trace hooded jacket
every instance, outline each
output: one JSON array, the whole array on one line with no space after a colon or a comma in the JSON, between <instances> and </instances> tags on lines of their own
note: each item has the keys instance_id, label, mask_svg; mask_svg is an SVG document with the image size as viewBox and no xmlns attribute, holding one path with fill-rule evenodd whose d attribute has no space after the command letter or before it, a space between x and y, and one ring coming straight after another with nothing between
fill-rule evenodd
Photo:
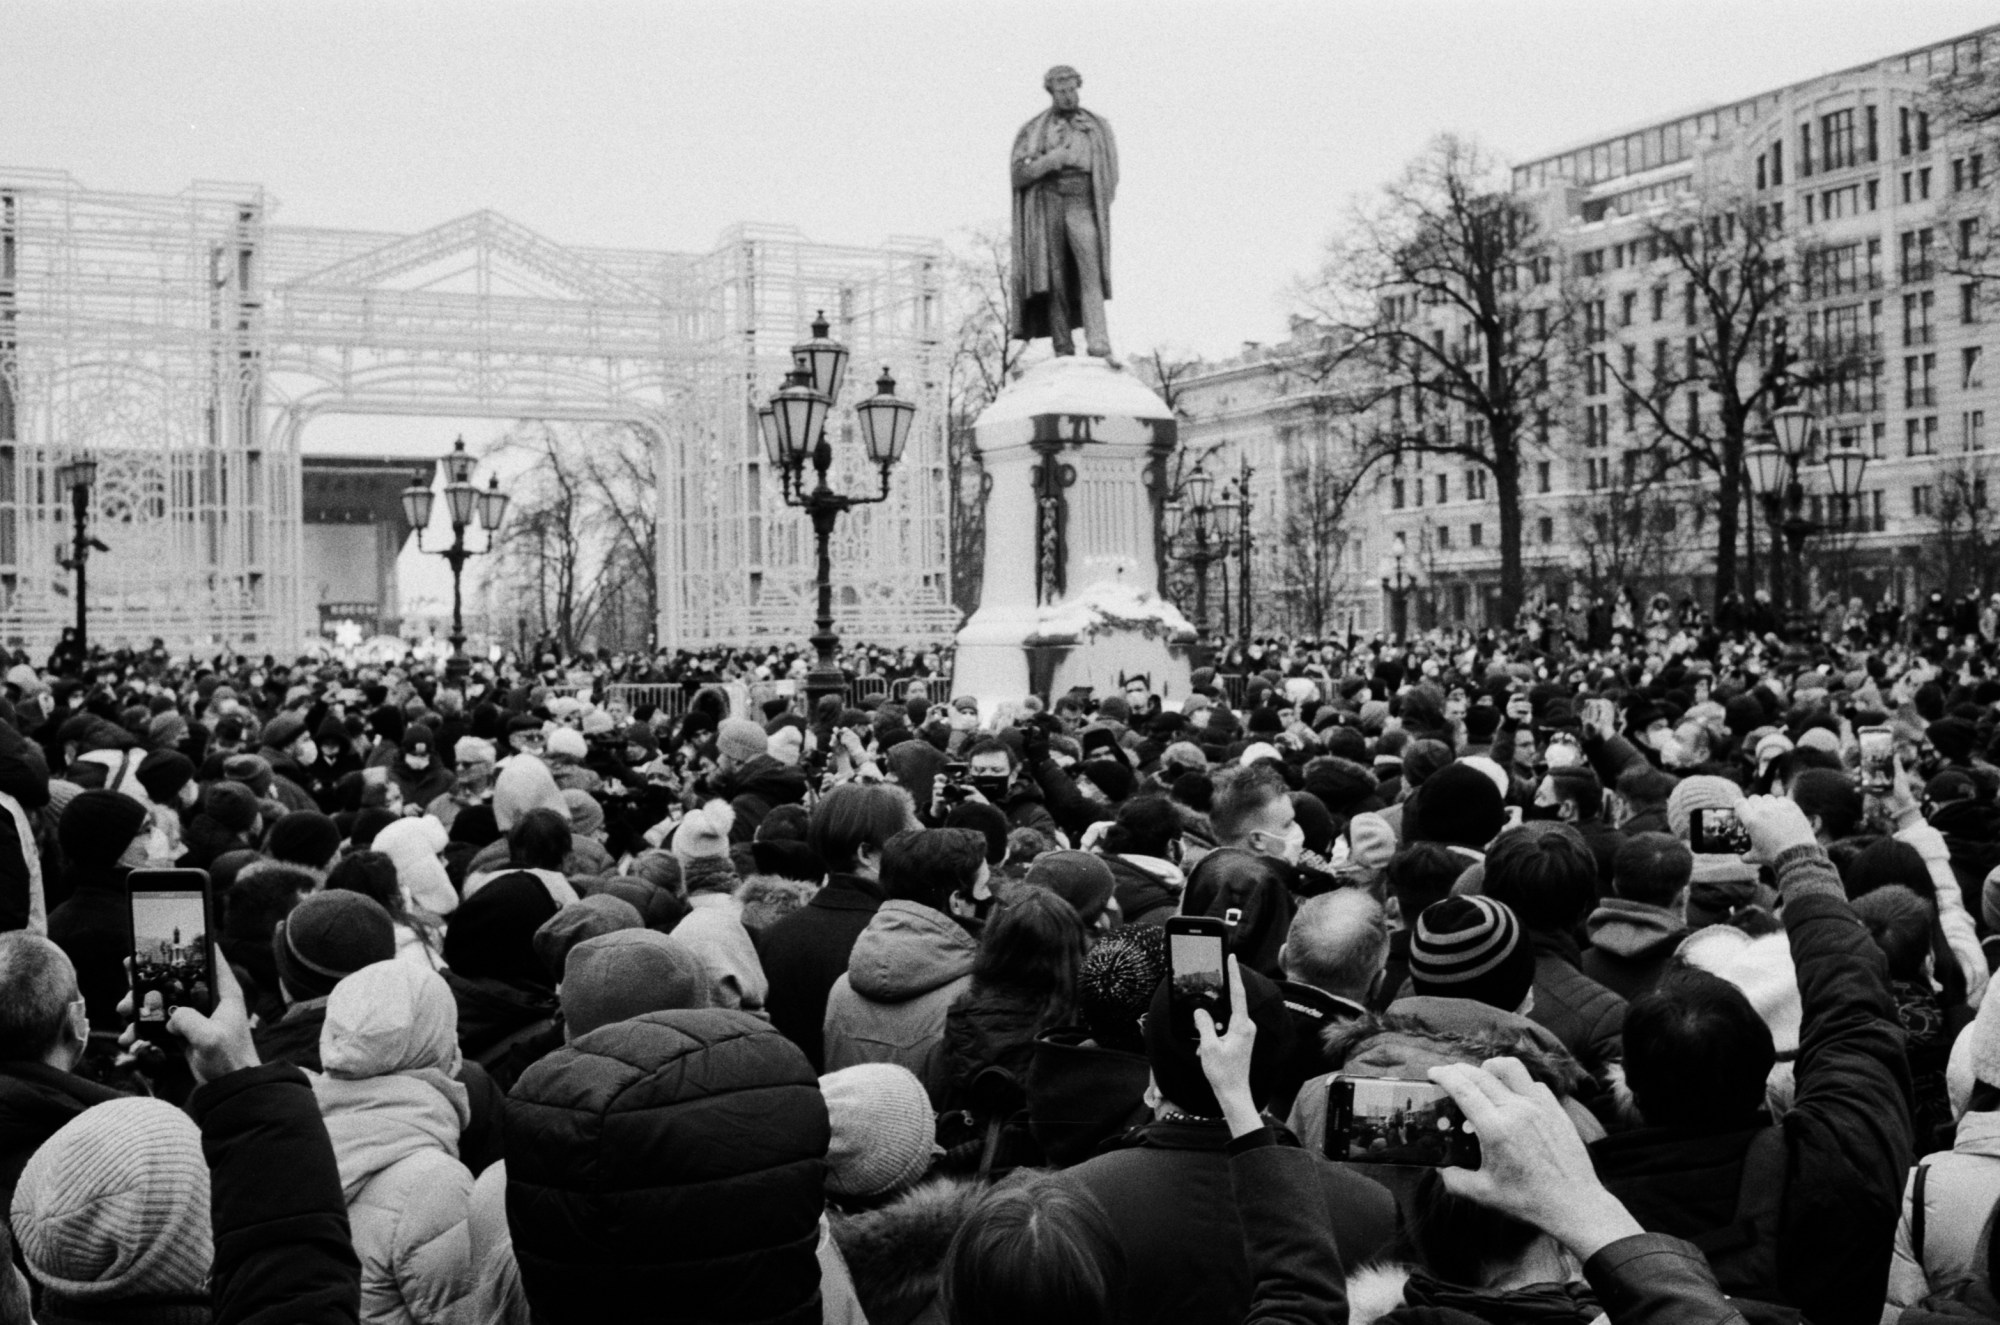
<instances>
[{"instance_id":1,"label":"hooded jacket","mask_svg":"<svg viewBox=\"0 0 2000 1325\"><path fill-rule=\"evenodd\" d=\"M1886 1302L1894 1310L1915 1305L1934 1292L1946 1290L1973 1273L1984 1255L1987 1222L2000 1200L2000 1112L1970 1112L1959 1120L1953 1149L1921 1159L1918 1167L1924 1170L1921 1255L1916 1245L1916 1169L1905 1186L1902 1215L1896 1232Z\"/></svg>"},{"instance_id":2,"label":"hooded jacket","mask_svg":"<svg viewBox=\"0 0 2000 1325\"><path fill-rule=\"evenodd\" d=\"M325 1073L311 1079L336 1156L354 1243L362 1267L361 1320L379 1325L448 1321L475 1284L466 1219L474 1178L458 1157L461 1132L471 1117L467 1089L456 1077L460 1061L455 1003L442 977L405 961L391 960L365 967L341 981L328 1001L320 1054Z\"/></svg>"},{"instance_id":3,"label":"hooded jacket","mask_svg":"<svg viewBox=\"0 0 2000 1325\"><path fill-rule=\"evenodd\" d=\"M823 1029L826 1072L866 1062L890 1062L909 1068L925 1085L935 1107L944 1107L949 1080L943 1042L947 1014L953 1002L969 987L977 944L970 934L945 914L916 902L885 901L856 941L846 970L830 991Z\"/></svg>"},{"instance_id":4,"label":"hooded jacket","mask_svg":"<svg viewBox=\"0 0 2000 1325\"><path fill-rule=\"evenodd\" d=\"M1091 1157L1108 1141L1147 1121L1150 1115L1143 1098L1150 1079L1150 1067L1143 1054L1098 1046L1083 1027L1060 1027L1036 1039L1024 1082L1031 1135L1052 1167L1065 1168Z\"/></svg>"},{"instance_id":5,"label":"hooded jacket","mask_svg":"<svg viewBox=\"0 0 2000 1325\"><path fill-rule=\"evenodd\" d=\"M1689 932L1681 916L1670 908L1618 898L1605 899L1588 918L1585 926L1590 946L1582 952L1582 973L1629 1002L1655 986L1671 964L1674 952Z\"/></svg>"},{"instance_id":6,"label":"hooded jacket","mask_svg":"<svg viewBox=\"0 0 2000 1325\"><path fill-rule=\"evenodd\" d=\"M735 813L729 839L732 844L752 841L759 825L772 809L785 804L798 804L804 802L807 785L804 773L796 767L782 763L770 754L756 755L726 775L719 774L709 780L708 791L713 796L728 800Z\"/></svg>"},{"instance_id":7,"label":"hooded jacket","mask_svg":"<svg viewBox=\"0 0 2000 1325\"><path fill-rule=\"evenodd\" d=\"M739 1010L705 1009L654 1013L594 1029L528 1070L511 1094L507 1124L507 1221L529 1306L540 1325L627 1320L820 1325L819 1239L829 1126L825 1102L803 1053L767 1024Z\"/></svg>"},{"instance_id":8,"label":"hooded jacket","mask_svg":"<svg viewBox=\"0 0 2000 1325\"><path fill-rule=\"evenodd\" d=\"M1166 918L1178 912L1186 878L1179 867L1158 856L1107 853L1102 856L1114 876L1114 894L1124 923L1128 925L1163 925Z\"/></svg>"},{"instance_id":9,"label":"hooded jacket","mask_svg":"<svg viewBox=\"0 0 2000 1325\"><path fill-rule=\"evenodd\" d=\"M969 1181L941 1179L920 1185L884 1207L832 1218L833 1235L852 1278L855 1292L870 1325L944 1325L937 1294L943 1260L955 1233L976 1207L985 1185Z\"/></svg>"}]
</instances>

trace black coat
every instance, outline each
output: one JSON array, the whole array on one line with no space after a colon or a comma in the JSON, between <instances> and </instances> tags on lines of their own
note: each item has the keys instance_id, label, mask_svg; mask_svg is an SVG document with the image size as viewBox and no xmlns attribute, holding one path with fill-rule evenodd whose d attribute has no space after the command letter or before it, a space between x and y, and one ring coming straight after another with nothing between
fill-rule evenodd
<instances>
[{"instance_id":1,"label":"black coat","mask_svg":"<svg viewBox=\"0 0 2000 1325\"><path fill-rule=\"evenodd\" d=\"M660 1012L600 1027L530 1067L510 1095L506 1125L508 1222L525 1292L538 1325L625 1319L643 1302L647 1319L660 1322L776 1322L817 1325L821 1318L817 1249L829 1131L826 1107L812 1070L797 1047L753 1015L732 1009Z\"/></svg>"},{"instance_id":2,"label":"black coat","mask_svg":"<svg viewBox=\"0 0 2000 1325\"><path fill-rule=\"evenodd\" d=\"M975 985L960 995L947 1012L944 1045L949 1084L947 1107L968 1108L973 1081L987 1068L1002 1068L1024 1085L1045 1005L1043 1001L1004 989Z\"/></svg>"},{"instance_id":3,"label":"black coat","mask_svg":"<svg viewBox=\"0 0 2000 1325\"><path fill-rule=\"evenodd\" d=\"M28 814L46 805L49 799L49 774L40 749L10 726L0 722L0 792L14 797ZM0 932L25 928L29 919L29 856L39 849L34 840L22 841L12 815L0 813Z\"/></svg>"},{"instance_id":4,"label":"black coat","mask_svg":"<svg viewBox=\"0 0 2000 1325\"><path fill-rule=\"evenodd\" d=\"M1124 1251L1131 1290L1127 1318L1131 1325L1240 1325L1251 1307L1253 1284L1227 1156L1229 1128L1219 1121L1160 1121L1138 1130L1127 1148L1099 1156L1063 1173L1063 1179L1090 1193L1104 1209ZM1315 1164L1341 1266L1351 1271L1383 1255L1396 1235L1396 1205L1386 1187L1317 1158Z\"/></svg>"},{"instance_id":5,"label":"black coat","mask_svg":"<svg viewBox=\"0 0 2000 1325\"><path fill-rule=\"evenodd\" d=\"M1599 1175L1648 1230L1685 1238L1706 1250L1726 1293L1797 1307L1816 1325L1872 1325L1884 1299L1905 1174L1913 1161L1904 1043L1878 949L1856 917L1824 852L1802 846L1779 858L1787 930L1804 1012L1792 1105L1777 1126L1704 1136L1651 1128L1606 1138L1592 1146Z\"/></svg>"},{"instance_id":6,"label":"black coat","mask_svg":"<svg viewBox=\"0 0 2000 1325\"><path fill-rule=\"evenodd\" d=\"M847 970L854 944L885 898L879 883L850 874L833 874L806 906L776 922L756 937L756 946L770 986L764 1006L774 1026L800 1047L816 1070L824 1066L823 1026L830 989Z\"/></svg>"},{"instance_id":7,"label":"black coat","mask_svg":"<svg viewBox=\"0 0 2000 1325\"><path fill-rule=\"evenodd\" d=\"M284 1321L288 1325L354 1325L360 1310L360 1270L348 1224L346 1204L332 1145L306 1076L290 1065L264 1065L239 1070L195 1090L187 1109L199 1128L210 1173L214 1256L211 1284L214 1324Z\"/></svg>"},{"instance_id":8,"label":"black coat","mask_svg":"<svg viewBox=\"0 0 2000 1325\"><path fill-rule=\"evenodd\" d=\"M88 1107L120 1097L120 1092L39 1062L0 1062L0 1212L9 1208L21 1174L30 1156L53 1134Z\"/></svg>"},{"instance_id":9,"label":"black coat","mask_svg":"<svg viewBox=\"0 0 2000 1325\"><path fill-rule=\"evenodd\" d=\"M465 1057L483 1067L503 1093L510 1090L523 1072L564 1042L555 998L548 991L509 984L493 978L470 979L448 970L443 974L456 1002L459 1019L459 1044Z\"/></svg>"},{"instance_id":10,"label":"black coat","mask_svg":"<svg viewBox=\"0 0 2000 1325\"><path fill-rule=\"evenodd\" d=\"M79 990L85 1000L92 1030L119 1032L125 1024L116 1006L129 990L124 963L131 954L132 938L129 892L124 883L126 870L114 869L107 872L73 872L71 897L49 915L49 938L65 951L76 970Z\"/></svg>"}]
</instances>

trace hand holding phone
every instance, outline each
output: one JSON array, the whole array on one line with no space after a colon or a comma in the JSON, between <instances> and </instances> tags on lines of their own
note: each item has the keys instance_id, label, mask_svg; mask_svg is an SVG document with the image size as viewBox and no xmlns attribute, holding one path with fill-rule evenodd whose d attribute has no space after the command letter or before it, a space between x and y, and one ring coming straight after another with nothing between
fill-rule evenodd
<instances>
[{"instance_id":1,"label":"hand holding phone","mask_svg":"<svg viewBox=\"0 0 2000 1325\"><path fill-rule=\"evenodd\" d=\"M1861 780L1864 791L1878 796L1888 794L1893 784L1895 768L1893 731L1886 726L1870 726L1862 729L1858 734Z\"/></svg>"},{"instance_id":2,"label":"hand holding phone","mask_svg":"<svg viewBox=\"0 0 2000 1325\"><path fill-rule=\"evenodd\" d=\"M1465 1116L1443 1086L1429 1080L1341 1075L1330 1080L1323 1154L1336 1161L1430 1167L1479 1168L1481 1160L1479 1136L1467 1128Z\"/></svg>"},{"instance_id":3,"label":"hand holding phone","mask_svg":"<svg viewBox=\"0 0 2000 1325\"><path fill-rule=\"evenodd\" d=\"M1214 1018L1204 1009L1196 1009L1194 1019L1200 1041L1198 1054L1203 1070L1231 1128L1232 1139L1263 1128L1264 1124L1251 1092L1250 1079L1256 1036L1256 1024L1249 1015L1233 1018L1225 1035L1218 1032ZM1233 956L1226 958L1227 984L1230 1007L1242 1007L1247 1005L1238 960Z\"/></svg>"},{"instance_id":4,"label":"hand holding phone","mask_svg":"<svg viewBox=\"0 0 2000 1325\"><path fill-rule=\"evenodd\" d=\"M1751 849L1751 840L1733 808L1697 808L1690 812L1690 847L1696 854L1742 854Z\"/></svg>"},{"instance_id":5,"label":"hand holding phone","mask_svg":"<svg viewBox=\"0 0 2000 1325\"><path fill-rule=\"evenodd\" d=\"M136 869L127 876L129 919L132 933L131 974L135 1030L138 1037L163 1046L168 1043L168 1021L174 1010L185 1007L206 1015L215 1007L216 985L212 890L207 872L199 869Z\"/></svg>"},{"instance_id":6,"label":"hand holding phone","mask_svg":"<svg viewBox=\"0 0 2000 1325\"><path fill-rule=\"evenodd\" d=\"M190 1069L198 1082L207 1083L246 1067L257 1066L261 1061L254 1044L244 995L226 959L215 963L216 1002L213 1012L205 1014L185 1005L175 1010L166 1025L169 1031L183 1040Z\"/></svg>"},{"instance_id":7,"label":"hand holding phone","mask_svg":"<svg viewBox=\"0 0 2000 1325\"><path fill-rule=\"evenodd\" d=\"M1217 1033L1226 1032L1235 1011L1227 974L1228 924L1218 917L1178 915L1168 918L1165 927L1168 940L1169 1007L1175 1033L1189 1040L1199 1040L1196 1011L1206 1012Z\"/></svg>"}]
</instances>

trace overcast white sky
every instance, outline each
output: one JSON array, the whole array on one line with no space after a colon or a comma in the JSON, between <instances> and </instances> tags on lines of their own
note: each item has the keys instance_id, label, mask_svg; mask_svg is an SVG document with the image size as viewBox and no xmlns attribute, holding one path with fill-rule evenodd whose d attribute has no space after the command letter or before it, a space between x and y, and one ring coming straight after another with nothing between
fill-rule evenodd
<instances>
[{"instance_id":1,"label":"overcast white sky","mask_svg":"<svg viewBox=\"0 0 2000 1325\"><path fill-rule=\"evenodd\" d=\"M1600 132L1841 67L1993 22L1991 0L1787 0L1624 3L1620 0L1262 0L1258 3L822 0L818 3L434 3L297 0L283 4L5 0L0 35L0 164L64 168L92 187L173 192L195 177L265 184L288 223L416 230L489 206L565 242L705 250L735 220L792 222L816 239L869 243L891 234L946 237L1007 216L1005 156L1016 127L1045 104L1039 76L1056 61L1081 69L1085 105L1110 117L1121 141L1123 181L1115 213L1113 340L1125 352L1163 343L1217 355L1282 332L1290 280L1310 267L1348 199L1381 183L1440 129L1473 132L1506 157L1531 156Z\"/></svg>"},{"instance_id":2,"label":"overcast white sky","mask_svg":"<svg viewBox=\"0 0 2000 1325\"><path fill-rule=\"evenodd\" d=\"M67 169L88 187L173 193L197 178L261 183L278 198L280 222L415 231L490 206L561 242L703 251L740 219L794 224L815 240L872 243L892 234L953 238L1008 216L1006 155L1017 127L1046 104L1040 76L1054 62L1082 71L1084 104L1114 123L1123 176L1114 215L1113 344L1126 355L1158 345L1217 356L1283 335L1292 280L1310 270L1350 199L1378 187L1440 130L1468 132L1511 159L1964 33L1996 19L1992 0L1216 0L977 0L821 0L817 3L670 3L665 0L260 1L0 0L0 165ZM461 426L476 447L505 422L328 418L313 425L309 448L437 454ZM404 555L405 594L435 598L446 582L438 559Z\"/></svg>"}]
</instances>

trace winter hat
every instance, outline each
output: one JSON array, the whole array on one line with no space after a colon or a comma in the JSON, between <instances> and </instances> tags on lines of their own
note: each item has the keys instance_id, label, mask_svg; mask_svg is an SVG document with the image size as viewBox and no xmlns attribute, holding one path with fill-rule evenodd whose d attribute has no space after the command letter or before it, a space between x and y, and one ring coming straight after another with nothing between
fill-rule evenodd
<instances>
[{"instance_id":1,"label":"winter hat","mask_svg":"<svg viewBox=\"0 0 2000 1325\"><path fill-rule=\"evenodd\" d=\"M513 871L494 877L461 904L447 929L442 952L447 965L455 974L471 979L490 978L524 988L547 990L553 985L534 948L534 933L559 909L542 878L525 871Z\"/></svg>"},{"instance_id":2,"label":"winter hat","mask_svg":"<svg viewBox=\"0 0 2000 1325\"><path fill-rule=\"evenodd\" d=\"M266 850L275 860L319 870L327 869L340 847L343 835L331 818L318 812L301 810L286 814L271 827L265 843Z\"/></svg>"},{"instance_id":3,"label":"winter hat","mask_svg":"<svg viewBox=\"0 0 2000 1325\"><path fill-rule=\"evenodd\" d=\"M582 734L573 728L560 725L549 733L546 744L547 755L551 758L564 758L579 762L587 757L588 750L586 741Z\"/></svg>"},{"instance_id":4,"label":"winter hat","mask_svg":"<svg viewBox=\"0 0 2000 1325\"><path fill-rule=\"evenodd\" d=\"M728 718L718 725L716 741L719 754L744 763L768 752L768 737L763 727L746 719Z\"/></svg>"},{"instance_id":5,"label":"winter hat","mask_svg":"<svg viewBox=\"0 0 2000 1325\"><path fill-rule=\"evenodd\" d=\"M1820 750L1827 753L1838 754L1840 748L1838 735L1823 727L1809 727L1799 735L1796 743L1798 748Z\"/></svg>"},{"instance_id":6,"label":"winter hat","mask_svg":"<svg viewBox=\"0 0 2000 1325\"><path fill-rule=\"evenodd\" d=\"M1727 778L1710 775L1693 775L1682 779L1670 793L1667 805L1668 824L1671 831L1684 842L1690 841L1691 814L1694 810L1731 809L1741 804L1745 798L1742 787Z\"/></svg>"},{"instance_id":7,"label":"winter hat","mask_svg":"<svg viewBox=\"0 0 2000 1325\"><path fill-rule=\"evenodd\" d=\"M493 742L476 736L468 735L459 738L453 749L454 763L461 768L477 764L491 765L497 762L497 751Z\"/></svg>"},{"instance_id":8,"label":"winter hat","mask_svg":"<svg viewBox=\"0 0 2000 1325\"><path fill-rule=\"evenodd\" d=\"M348 830L348 841L354 850L371 849L375 838L383 829L399 821L400 815L381 807L372 807L352 814ZM467 807L454 818L454 827L470 824L478 807Z\"/></svg>"},{"instance_id":9,"label":"winter hat","mask_svg":"<svg viewBox=\"0 0 2000 1325\"><path fill-rule=\"evenodd\" d=\"M239 833L249 831L259 812L258 800L249 789L234 781L223 781L212 784L204 794L202 804L203 812L225 830Z\"/></svg>"},{"instance_id":10,"label":"winter hat","mask_svg":"<svg viewBox=\"0 0 2000 1325\"><path fill-rule=\"evenodd\" d=\"M185 1298L205 1301L213 1251L209 1173L198 1128L186 1112L155 1098L119 1098L88 1108L58 1130L29 1157L13 1196L10 1221L24 1262L44 1291L46 1318L72 1315L58 1304L76 1302L75 1316L85 1316L135 1298Z\"/></svg>"},{"instance_id":11,"label":"winter hat","mask_svg":"<svg viewBox=\"0 0 2000 1325\"><path fill-rule=\"evenodd\" d=\"M149 721L147 727L147 743L156 749L165 749L177 746L189 736L189 728L186 719L177 712L167 711L155 714Z\"/></svg>"},{"instance_id":12,"label":"winter hat","mask_svg":"<svg viewBox=\"0 0 2000 1325\"><path fill-rule=\"evenodd\" d=\"M575 836L588 836L602 831L605 825L605 813L599 801L589 793L580 789L570 788L563 791L564 800L569 809L572 829Z\"/></svg>"},{"instance_id":13,"label":"winter hat","mask_svg":"<svg viewBox=\"0 0 2000 1325\"><path fill-rule=\"evenodd\" d=\"M569 808L547 765L539 758L524 755L511 758L499 768L495 781L492 805L496 823L502 833L509 832L526 813L537 808L553 809L568 820Z\"/></svg>"},{"instance_id":14,"label":"winter hat","mask_svg":"<svg viewBox=\"0 0 2000 1325\"><path fill-rule=\"evenodd\" d=\"M1239 766L1248 767L1256 763L1267 760L1282 762L1282 756L1275 745L1265 742L1252 742L1244 748L1237 760Z\"/></svg>"},{"instance_id":15,"label":"winter hat","mask_svg":"<svg viewBox=\"0 0 2000 1325\"><path fill-rule=\"evenodd\" d=\"M634 873L628 876L608 875L578 882L579 891L591 895L607 895L624 901L638 912L645 927L664 933L670 932L690 911L688 903L669 888L659 886ZM671 857L658 852L650 854L673 865Z\"/></svg>"},{"instance_id":16,"label":"winter hat","mask_svg":"<svg viewBox=\"0 0 2000 1325\"><path fill-rule=\"evenodd\" d=\"M1164 930L1155 925L1123 928L1090 949L1079 971L1077 996L1079 1017L1095 1041L1104 1047L1142 1053L1141 1024L1155 992L1168 975L1167 942Z\"/></svg>"},{"instance_id":17,"label":"winter hat","mask_svg":"<svg viewBox=\"0 0 2000 1325\"><path fill-rule=\"evenodd\" d=\"M1752 696L1739 693L1724 704L1724 721L1729 731L1739 739L1765 722L1763 706Z\"/></svg>"},{"instance_id":18,"label":"winter hat","mask_svg":"<svg viewBox=\"0 0 2000 1325\"><path fill-rule=\"evenodd\" d=\"M1462 758L1457 762L1461 766L1475 770L1489 779L1503 800L1510 788L1509 775L1496 761L1486 755L1475 755Z\"/></svg>"},{"instance_id":19,"label":"winter hat","mask_svg":"<svg viewBox=\"0 0 2000 1325\"><path fill-rule=\"evenodd\" d=\"M271 941L279 977L298 999L326 996L343 977L374 962L389 960L397 955L394 923L387 911L371 898L344 888L308 894L278 923Z\"/></svg>"},{"instance_id":20,"label":"winter hat","mask_svg":"<svg viewBox=\"0 0 2000 1325\"><path fill-rule=\"evenodd\" d=\"M1330 755L1312 761L1303 778L1303 790L1314 795L1328 811L1337 814L1350 814L1355 806L1375 796L1380 784L1374 773L1353 759L1336 755Z\"/></svg>"},{"instance_id":21,"label":"winter hat","mask_svg":"<svg viewBox=\"0 0 2000 1325\"><path fill-rule=\"evenodd\" d=\"M716 801L703 808L690 811L675 831L672 844L673 854L684 868L697 859L728 859L729 837L735 814L727 802Z\"/></svg>"},{"instance_id":22,"label":"winter hat","mask_svg":"<svg viewBox=\"0 0 2000 1325\"><path fill-rule=\"evenodd\" d=\"M1101 857L1084 851L1061 850L1045 853L1035 859L1026 874L1025 883L1047 889L1070 903L1086 927L1094 925L1104 913L1115 889L1115 879L1109 866Z\"/></svg>"},{"instance_id":23,"label":"winter hat","mask_svg":"<svg viewBox=\"0 0 2000 1325\"><path fill-rule=\"evenodd\" d=\"M699 954L685 942L650 929L625 928L585 938L569 949L561 976L561 1000L567 1034L572 1040L600 1027L657 1011L713 1007L713 976Z\"/></svg>"},{"instance_id":24,"label":"winter hat","mask_svg":"<svg viewBox=\"0 0 2000 1325\"><path fill-rule=\"evenodd\" d=\"M118 792L96 790L83 792L72 799L64 809L58 822L57 839L66 858L78 867L102 870L113 866L146 824L148 812L138 800Z\"/></svg>"},{"instance_id":25,"label":"winter hat","mask_svg":"<svg viewBox=\"0 0 2000 1325\"><path fill-rule=\"evenodd\" d=\"M1330 850L1339 826L1333 815L1317 795L1306 791L1291 792L1289 797L1294 810L1295 820L1302 830L1304 849L1324 857Z\"/></svg>"},{"instance_id":26,"label":"winter hat","mask_svg":"<svg viewBox=\"0 0 2000 1325\"><path fill-rule=\"evenodd\" d=\"M1136 788L1136 775L1131 765L1120 759L1104 758L1091 760L1080 765L1076 771L1096 786L1110 802L1118 803L1130 798Z\"/></svg>"},{"instance_id":27,"label":"winter hat","mask_svg":"<svg viewBox=\"0 0 2000 1325\"><path fill-rule=\"evenodd\" d=\"M533 937L534 950L548 972L551 980L561 982L569 952L579 943L593 937L622 930L644 928L638 909L626 901L606 893L596 893L558 911L538 928Z\"/></svg>"},{"instance_id":28,"label":"winter hat","mask_svg":"<svg viewBox=\"0 0 2000 1325\"><path fill-rule=\"evenodd\" d=\"M585 737L608 735L613 731L616 725L610 714L604 710L593 708L584 715L582 726L582 732Z\"/></svg>"},{"instance_id":29,"label":"winter hat","mask_svg":"<svg viewBox=\"0 0 2000 1325\"><path fill-rule=\"evenodd\" d=\"M259 801L268 798L271 793L273 774L270 764L260 756L249 754L237 754L226 759L223 766L223 773L226 780L246 786Z\"/></svg>"},{"instance_id":30,"label":"winter hat","mask_svg":"<svg viewBox=\"0 0 2000 1325\"><path fill-rule=\"evenodd\" d=\"M1947 1094L1955 1119L1966 1113L1973 1088L1980 1082L2000 1087L2000 997L1983 998L1975 1019L1961 1031L1952 1045L1946 1072Z\"/></svg>"},{"instance_id":31,"label":"winter hat","mask_svg":"<svg viewBox=\"0 0 2000 1325\"><path fill-rule=\"evenodd\" d=\"M150 799L158 806L176 807L180 791L197 775L194 766L187 757L174 750L162 749L147 755L139 766L136 776Z\"/></svg>"},{"instance_id":32,"label":"winter hat","mask_svg":"<svg viewBox=\"0 0 2000 1325\"><path fill-rule=\"evenodd\" d=\"M1967 761L1977 741L1977 731L1974 724L1962 718L1951 717L1932 722L1926 727L1926 735L1933 748L1949 762L1960 763Z\"/></svg>"},{"instance_id":33,"label":"winter hat","mask_svg":"<svg viewBox=\"0 0 2000 1325\"><path fill-rule=\"evenodd\" d=\"M1385 869L1397 848L1395 832L1386 819L1372 811L1354 815L1348 822L1346 833L1349 844L1349 862L1357 867L1376 870Z\"/></svg>"},{"instance_id":34,"label":"winter hat","mask_svg":"<svg viewBox=\"0 0 2000 1325\"><path fill-rule=\"evenodd\" d=\"M907 1067L874 1061L831 1072L818 1080L826 1102L831 1132L827 1155L826 1191L838 1197L873 1198L914 1186L929 1170L939 1150L935 1142L937 1119L925 1087Z\"/></svg>"},{"instance_id":35,"label":"winter hat","mask_svg":"<svg viewBox=\"0 0 2000 1325\"><path fill-rule=\"evenodd\" d=\"M1507 824L1502 795L1488 775L1457 760L1427 777L1405 806L1404 837L1408 843L1429 842L1481 851Z\"/></svg>"},{"instance_id":36,"label":"winter hat","mask_svg":"<svg viewBox=\"0 0 2000 1325\"><path fill-rule=\"evenodd\" d=\"M1514 912L1505 904L1481 895L1450 896L1426 908L1419 916L1411 942L1409 966L1412 985L1418 995L1475 1000L1509 1013L1518 1010L1534 984L1535 962Z\"/></svg>"},{"instance_id":37,"label":"winter hat","mask_svg":"<svg viewBox=\"0 0 2000 1325\"><path fill-rule=\"evenodd\" d=\"M1175 1024L1171 1008L1171 983L1163 979L1156 989L1144 1021L1144 1046L1155 1084L1167 1103L1198 1117L1219 1118L1222 1112L1197 1056L1198 1041ZM1295 1032L1292 1019L1277 985L1245 964L1239 965L1248 1013L1257 1028L1249 1076L1252 1098L1260 1107L1267 1102L1294 1053ZM1243 1016L1247 1009L1237 1008L1231 1015Z\"/></svg>"},{"instance_id":38,"label":"winter hat","mask_svg":"<svg viewBox=\"0 0 2000 1325\"><path fill-rule=\"evenodd\" d=\"M944 771L948 760L944 753L926 741L905 739L887 748L883 761L886 773L922 803L928 803L936 777Z\"/></svg>"},{"instance_id":39,"label":"winter hat","mask_svg":"<svg viewBox=\"0 0 2000 1325\"><path fill-rule=\"evenodd\" d=\"M1767 1094L1775 1104L1789 1104L1793 1083L1793 1061L1799 1048L1802 1028L1802 1000L1789 942L1782 932L1737 942L1729 936L1740 933L1732 927L1714 927L1691 934L1676 952L1684 964L1706 970L1738 987L1769 1029L1778 1059L1771 1070Z\"/></svg>"},{"instance_id":40,"label":"winter hat","mask_svg":"<svg viewBox=\"0 0 2000 1325\"><path fill-rule=\"evenodd\" d=\"M267 748L281 750L308 733L308 726L303 716L295 712L284 712L270 719L262 728L261 745Z\"/></svg>"},{"instance_id":41,"label":"winter hat","mask_svg":"<svg viewBox=\"0 0 2000 1325\"><path fill-rule=\"evenodd\" d=\"M459 905L459 897L440 858L449 843L449 834L440 821L432 815L399 818L376 831L371 848L388 856L396 865L398 882L413 905L436 916L450 915Z\"/></svg>"}]
</instances>

